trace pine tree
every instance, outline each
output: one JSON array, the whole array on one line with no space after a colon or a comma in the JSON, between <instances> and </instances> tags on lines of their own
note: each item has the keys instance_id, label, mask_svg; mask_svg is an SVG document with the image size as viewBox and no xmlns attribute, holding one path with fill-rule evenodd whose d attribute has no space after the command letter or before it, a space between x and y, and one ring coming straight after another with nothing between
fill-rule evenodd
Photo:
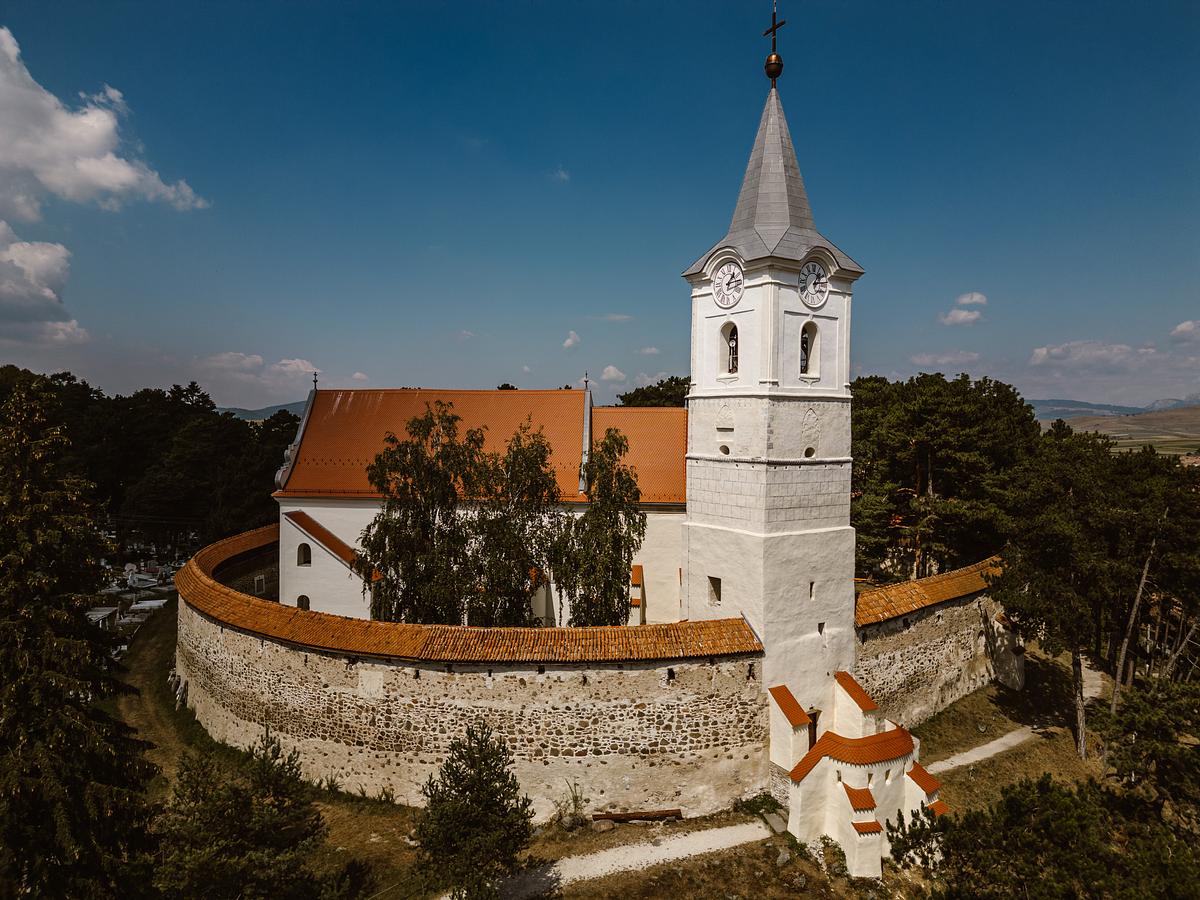
<instances>
[{"instance_id":1,"label":"pine tree","mask_svg":"<svg viewBox=\"0 0 1200 900\"><path fill-rule=\"evenodd\" d=\"M520 793L520 785L512 770L513 756L506 744L495 736L487 722L469 725L464 738L454 740L436 778L431 775L422 790L428 804L414 831L421 848L421 869L449 882L453 899L496 898L500 881L517 871L519 854L531 840L532 801Z\"/></svg>"},{"instance_id":2,"label":"pine tree","mask_svg":"<svg viewBox=\"0 0 1200 900\"><path fill-rule=\"evenodd\" d=\"M149 813L142 791L154 768L142 756L144 746L127 727L97 707L97 701L123 691L110 656L116 642L87 621L88 595L100 587L100 559L106 548L89 511L89 485L62 470L68 444L61 428L49 424L53 400L46 388L26 383L15 387L0 409L0 895L95 898L139 896L148 879Z\"/></svg>"},{"instance_id":3,"label":"pine tree","mask_svg":"<svg viewBox=\"0 0 1200 900\"><path fill-rule=\"evenodd\" d=\"M156 885L168 900L203 897L215 900L307 900L320 897L355 896L362 888L364 872L358 864L351 863L340 873L319 876L310 865L313 856L325 837L326 828L307 785L301 780L298 753L284 754L277 739L267 731L251 749L248 757L231 767L210 752L184 756L168 808L159 825L163 859L155 874Z\"/></svg>"}]
</instances>

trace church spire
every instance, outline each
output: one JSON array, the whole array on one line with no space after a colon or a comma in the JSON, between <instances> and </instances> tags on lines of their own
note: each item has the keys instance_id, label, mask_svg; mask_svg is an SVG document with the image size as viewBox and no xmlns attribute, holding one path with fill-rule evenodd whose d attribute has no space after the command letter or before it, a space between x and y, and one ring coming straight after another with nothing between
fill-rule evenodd
<instances>
[{"instance_id":1,"label":"church spire","mask_svg":"<svg viewBox=\"0 0 1200 900\"><path fill-rule=\"evenodd\" d=\"M776 33L784 24L773 9L772 26L763 33L772 38L772 51L764 65L771 84L730 226L725 236L684 273L685 277L701 272L712 253L726 247L734 249L745 262L768 257L800 261L815 247L825 248L832 254L840 268L861 274L862 268L817 232L776 83L783 70L783 62L776 50Z\"/></svg>"}]
</instances>

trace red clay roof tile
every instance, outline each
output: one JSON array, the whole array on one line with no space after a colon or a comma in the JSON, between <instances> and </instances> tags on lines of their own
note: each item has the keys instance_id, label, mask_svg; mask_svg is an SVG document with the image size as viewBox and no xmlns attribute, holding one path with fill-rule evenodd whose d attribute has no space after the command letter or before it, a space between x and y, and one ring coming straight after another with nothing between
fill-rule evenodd
<instances>
[{"instance_id":1,"label":"red clay roof tile","mask_svg":"<svg viewBox=\"0 0 1200 900\"><path fill-rule=\"evenodd\" d=\"M949 811L949 808L945 801L938 800L929 805L930 811L936 816L946 815Z\"/></svg>"},{"instance_id":2,"label":"red clay roof tile","mask_svg":"<svg viewBox=\"0 0 1200 900\"><path fill-rule=\"evenodd\" d=\"M568 628L485 628L381 622L303 610L249 596L217 582L211 575L218 565L237 556L278 542L278 524L225 539L202 549L176 574L176 584L183 602L210 618L227 626L291 644L340 653L442 663L535 662L560 663L625 662L761 654L763 647L743 618L647 625Z\"/></svg>"},{"instance_id":3,"label":"red clay roof tile","mask_svg":"<svg viewBox=\"0 0 1200 900\"><path fill-rule=\"evenodd\" d=\"M838 671L833 674L836 681L856 703L863 712L870 712L878 709L878 705L850 674L844 671Z\"/></svg>"},{"instance_id":4,"label":"red clay roof tile","mask_svg":"<svg viewBox=\"0 0 1200 900\"><path fill-rule=\"evenodd\" d=\"M866 822L853 822L851 823L860 835L876 834L882 832L882 825L877 820Z\"/></svg>"},{"instance_id":5,"label":"red clay roof tile","mask_svg":"<svg viewBox=\"0 0 1200 900\"><path fill-rule=\"evenodd\" d=\"M618 407L593 407L592 418L592 441L599 441L608 427L617 428L629 440L629 453L624 460L636 473L642 501L646 503L684 503L686 496L687 412L685 408L644 407Z\"/></svg>"},{"instance_id":6,"label":"red clay roof tile","mask_svg":"<svg viewBox=\"0 0 1200 900\"><path fill-rule=\"evenodd\" d=\"M811 719L796 700L788 688L783 684L769 688L769 693L789 723L793 728L808 725Z\"/></svg>"},{"instance_id":7,"label":"red clay roof tile","mask_svg":"<svg viewBox=\"0 0 1200 900\"><path fill-rule=\"evenodd\" d=\"M987 588L986 575L999 571L999 557L992 557L970 566L922 579L890 585L863 591L856 599L855 621L858 626L889 620L920 609L980 592Z\"/></svg>"},{"instance_id":8,"label":"red clay roof tile","mask_svg":"<svg viewBox=\"0 0 1200 900\"><path fill-rule=\"evenodd\" d=\"M851 806L854 811L859 811L874 810L876 807L876 803L872 793L869 789L862 789L854 788L843 782L843 786L849 799Z\"/></svg>"},{"instance_id":9,"label":"red clay roof tile","mask_svg":"<svg viewBox=\"0 0 1200 900\"><path fill-rule=\"evenodd\" d=\"M860 738L846 738L828 731L819 738L816 743L791 771L790 776L793 781L801 781L825 757L850 764L861 765L876 764L903 757L912 753L914 749L913 737L905 728L899 726L894 729Z\"/></svg>"},{"instance_id":10,"label":"red clay roof tile","mask_svg":"<svg viewBox=\"0 0 1200 900\"><path fill-rule=\"evenodd\" d=\"M913 780L915 784L928 795L940 790L940 782L919 763L914 761L911 768L906 775Z\"/></svg>"}]
</instances>

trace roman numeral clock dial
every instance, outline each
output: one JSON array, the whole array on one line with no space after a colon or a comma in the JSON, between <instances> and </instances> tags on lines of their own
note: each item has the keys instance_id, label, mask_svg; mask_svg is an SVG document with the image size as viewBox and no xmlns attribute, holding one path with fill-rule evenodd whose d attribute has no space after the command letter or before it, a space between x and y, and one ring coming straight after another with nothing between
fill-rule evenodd
<instances>
[{"instance_id":1,"label":"roman numeral clock dial","mask_svg":"<svg viewBox=\"0 0 1200 900\"><path fill-rule=\"evenodd\" d=\"M828 295L829 287L828 275L822 265L815 261L810 261L802 267L798 286L801 299L808 306L812 308L820 307L825 301Z\"/></svg>"},{"instance_id":2,"label":"roman numeral clock dial","mask_svg":"<svg viewBox=\"0 0 1200 900\"><path fill-rule=\"evenodd\" d=\"M714 299L718 307L725 309L731 308L739 302L744 292L744 277L741 267L735 262L727 262L718 269L713 278L713 289Z\"/></svg>"}]
</instances>

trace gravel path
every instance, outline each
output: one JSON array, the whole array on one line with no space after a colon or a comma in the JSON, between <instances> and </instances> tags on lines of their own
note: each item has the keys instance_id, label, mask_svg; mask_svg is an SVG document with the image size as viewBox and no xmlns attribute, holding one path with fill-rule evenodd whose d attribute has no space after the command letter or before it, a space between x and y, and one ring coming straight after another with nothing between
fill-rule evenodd
<instances>
[{"instance_id":1,"label":"gravel path","mask_svg":"<svg viewBox=\"0 0 1200 900\"><path fill-rule=\"evenodd\" d=\"M523 876L509 883L502 892L504 900L524 900L557 887L629 870L639 870L662 863L768 839L774 833L762 820L744 824L701 830L650 842L621 846L589 854L561 859L552 866Z\"/></svg>"},{"instance_id":2,"label":"gravel path","mask_svg":"<svg viewBox=\"0 0 1200 900\"><path fill-rule=\"evenodd\" d=\"M981 746L965 751L926 766L928 772L935 774L978 762L1017 746L1034 735L1034 729L1028 726L1023 726ZM1085 659L1083 671L1083 692L1086 701L1102 696L1104 687L1104 678L1101 672L1090 665L1089 661Z\"/></svg>"}]
</instances>

